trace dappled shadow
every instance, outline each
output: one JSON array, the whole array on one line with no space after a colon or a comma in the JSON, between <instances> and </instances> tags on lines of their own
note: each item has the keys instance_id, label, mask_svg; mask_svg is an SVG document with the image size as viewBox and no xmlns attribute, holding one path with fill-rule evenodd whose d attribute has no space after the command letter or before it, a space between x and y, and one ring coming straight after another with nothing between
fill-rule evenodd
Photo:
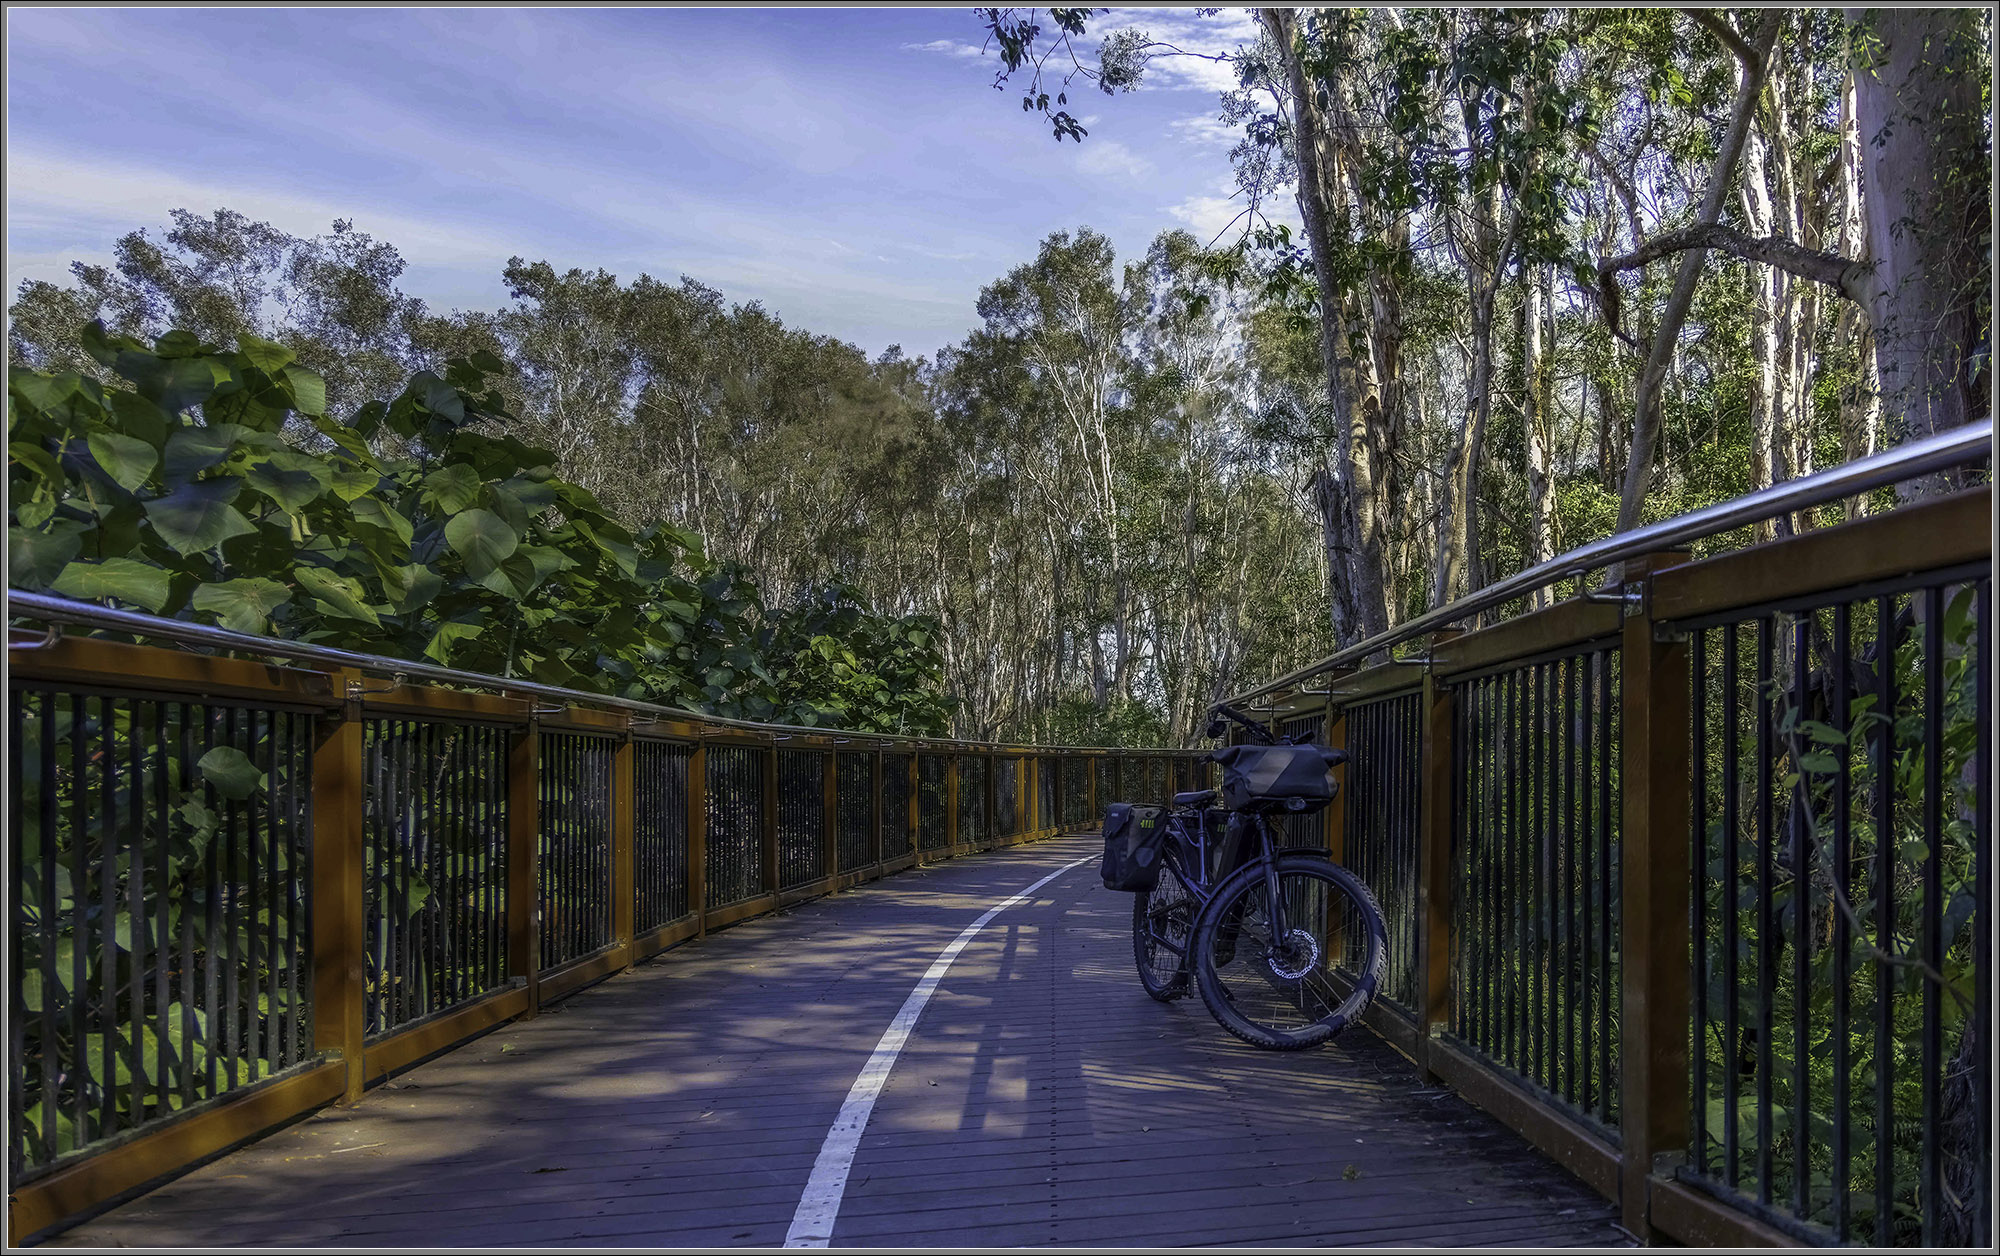
<instances>
[{"instance_id":1,"label":"dappled shadow","mask_svg":"<svg viewBox=\"0 0 2000 1256\"><path fill-rule=\"evenodd\" d=\"M59 1237L61 1243L175 1245L778 1245L829 1125L882 1032L940 950L980 912L1094 845L1084 837L957 860L749 921L673 951L402 1075L352 1110L327 1110ZM1609 1206L1459 1099L1423 1088L1400 1057L1364 1033L1307 1056L1260 1053L1228 1039L1193 999L1162 1006L1145 997L1132 970L1128 897L1102 891L1087 863L997 917L956 960L890 1076L856 1159L834 1240L881 1245L1220 1242L1437 1242L1443 1225L1462 1225L1469 1241L1616 1241Z\"/></svg>"}]
</instances>

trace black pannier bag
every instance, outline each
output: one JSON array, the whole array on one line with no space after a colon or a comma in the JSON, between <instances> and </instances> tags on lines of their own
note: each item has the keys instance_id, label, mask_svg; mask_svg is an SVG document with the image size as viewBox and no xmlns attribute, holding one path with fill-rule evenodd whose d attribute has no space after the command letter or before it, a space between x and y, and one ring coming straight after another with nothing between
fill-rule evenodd
<instances>
[{"instance_id":1,"label":"black pannier bag","mask_svg":"<svg viewBox=\"0 0 2000 1256\"><path fill-rule=\"evenodd\" d=\"M1155 885L1161 865L1167 833L1164 807L1116 803L1109 806L1103 823L1104 853L1100 871L1103 884L1108 889L1131 892L1148 891Z\"/></svg>"},{"instance_id":2,"label":"black pannier bag","mask_svg":"<svg viewBox=\"0 0 2000 1256\"><path fill-rule=\"evenodd\" d=\"M1302 812L1318 810L1333 800L1335 787L1331 769L1346 760L1344 752L1309 744L1305 745L1238 745L1217 750L1212 757L1223 769L1221 803L1231 811Z\"/></svg>"}]
</instances>

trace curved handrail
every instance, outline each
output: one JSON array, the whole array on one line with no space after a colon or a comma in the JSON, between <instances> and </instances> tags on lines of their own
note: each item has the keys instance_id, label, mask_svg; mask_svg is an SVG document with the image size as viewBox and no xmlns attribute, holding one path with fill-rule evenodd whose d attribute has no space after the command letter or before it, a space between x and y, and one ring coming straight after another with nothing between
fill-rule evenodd
<instances>
[{"instance_id":1,"label":"curved handrail","mask_svg":"<svg viewBox=\"0 0 2000 1256\"><path fill-rule=\"evenodd\" d=\"M902 734L745 721L645 701L462 670L436 664L240 632L224 628L83 602L59 596L9 588L6 593L6 613L53 625L67 625L140 635L195 646L359 670L373 674L621 710L660 718L692 722L730 730L818 736L964 751L1056 751L1185 754L1186 748L1051 746L979 741L917 734Z\"/></svg>"},{"instance_id":2,"label":"curved handrail","mask_svg":"<svg viewBox=\"0 0 2000 1256\"><path fill-rule=\"evenodd\" d=\"M1822 472L1792 480L1581 546L1339 651L1301 669L1228 698L1233 704L1269 695L1518 598L1560 580L1785 513L1958 466L1991 454L1992 425L1990 420L1919 438Z\"/></svg>"}]
</instances>

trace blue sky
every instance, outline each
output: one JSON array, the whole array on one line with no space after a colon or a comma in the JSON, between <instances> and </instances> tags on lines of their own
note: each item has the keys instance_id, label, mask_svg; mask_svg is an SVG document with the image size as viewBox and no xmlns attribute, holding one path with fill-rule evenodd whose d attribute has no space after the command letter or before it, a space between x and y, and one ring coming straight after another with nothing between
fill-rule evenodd
<instances>
[{"instance_id":1,"label":"blue sky","mask_svg":"<svg viewBox=\"0 0 2000 1256\"><path fill-rule=\"evenodd\" d=\"M977 56L983 32L970 9L359 9L12 9L8 10L7 281L65 278L69 260L105 260L117 234L165 223L168 209L230 207L303 235L324 232L336 216L397 245L410 264L402 286L438 307L495 308L506 300L499 273L510 254L635 277L692 275L738 301L758 299L788 322L879 351L893 342L926 356L965 334L978 288L1027 258L1047 231L1089 224L1133 256L1161 229L1188 224L1210 235L1230 216L1229 138L1214 121L1227 68L1189 60L1157 63L1141 91L1112 97L1078 83L1071 112L1093 119L1085 144L1055 143L1012 93L991 89L997 59ZM1254 34L1245 11L1118 10L1100 29L1135 24L1199 47L1225 49Z\"/></svg>"}]
</instances>

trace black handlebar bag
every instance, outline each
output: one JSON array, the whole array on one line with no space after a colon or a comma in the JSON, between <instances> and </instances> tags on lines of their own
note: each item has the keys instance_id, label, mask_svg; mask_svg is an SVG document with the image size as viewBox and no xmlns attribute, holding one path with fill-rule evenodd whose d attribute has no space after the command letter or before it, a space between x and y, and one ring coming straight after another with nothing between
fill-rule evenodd
<instances>
[{"instance_id":1,"label":"black handlebar bag","mask_svg":"<svg viewBox=\"0 0 2000 1256\"><path fill-rule=\"evenodd\" d=\"M1321 746L1309 745L1244 745L1227 747L1213 753L1212 759L1224 769L1220 800L1231 811L1299 813L1318 810L1332 802L1336 786L1331 769L1347 759L1344 753Z\"/></svg>"},{"instance_id":2,"label":"black handlebar bag","mask_svg":"<svg viewBox=\"0 0 2000 1256\"><path fill-rule=\"evenodd\" d=\"M1103 885L1109 889L1130 892L1148 891L1154 887L1161 866L1166 838L1165 808L1116 802L1108 808L1103 824L1104 854L1100 870Z\"/></svg>"}]
</instances>

